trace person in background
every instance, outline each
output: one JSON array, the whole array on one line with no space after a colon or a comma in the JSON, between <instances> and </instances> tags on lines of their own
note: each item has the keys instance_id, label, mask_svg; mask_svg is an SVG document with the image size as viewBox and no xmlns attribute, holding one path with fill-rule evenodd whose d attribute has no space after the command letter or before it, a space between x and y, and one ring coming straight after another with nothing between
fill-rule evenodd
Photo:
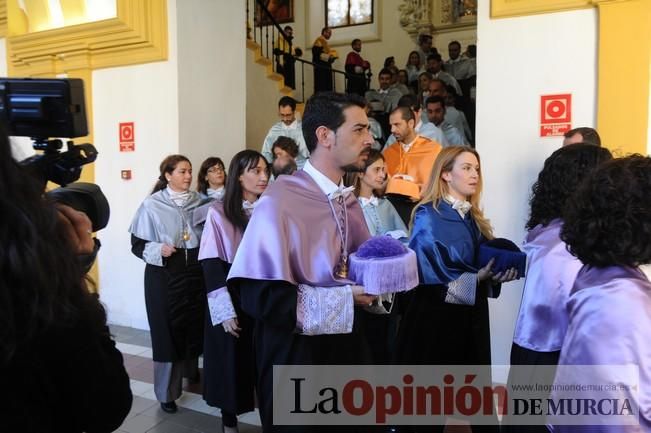
<instances>
[{"instance_id":1,"label":"person in background","mask_svg":"<svg viewBox=\"0 0 651 433\"><path fill-rule=\"evenodd\" d=\"M430 83L433 79L432 75L429 72L425 71L419 74L418 83L418 101L421 107L425 110L425 103L426 99L430 96L430 91L429 89ZM423 111L421 115L421 120L428 120L424 111Z\"/></svg>"},{"instance_id":2,"label":"person in background","mask_svg":"<svg viewBox=\"0 0 651 433\"><path fill-rule=\"evenodd\" d=\"M400 96L410 94L410 90L408 86L400 81L400 72L397 66L393 65L388 68L391 72L391 88L397 89L400 93Z\"/></svg>"},{"instance_id":3,"label":"person in background","mask_svg":"<svg viewBox=\"0 0 651 433\"><path fill-rule=\"evenodd\" d=\"M482 365L480 377L487 381L484 385L491 385L491 360L488 298L499 295L500 284L517 278L517 271L513 268L497 274L492 273L493 259L481 269L477 262L479 244L493 238L492 227L479 206L482 186L479 156L474 149L462 145L442 149L436 159L426 188L412 215L409 247L417 253L420 285L403 297L404 310L396 343L395 359L398 364L427 365ZM443 431L444 425L435 428L423 426L414 431ZM496 416L492 426L480 426L489 431L500 431ZM482 386L475 381L475 386Z\"/></svg>"},{"instance_id":4,"label":"person in background","mask_svg":"<svg viewBox=\"0 0 651 433\"><path fill-rule=\"evenodd\" d=\"M429 180L433 164L441 148L440 144L417 134L415 130L416 119L411 108L407 107L398 107L390 115L391 132L397 141L386 147L383 153L386 161L386 169L389 179L386 191L388 198L394 206L405 224L408 222L412 211L417 202L422 198L423 189Z\"/></svg>"},{"instance_id":5,"label":"person in background","mask_svg":"<svg viewBox=\"0 0 651 433\"><path fill-rule=\"evenodd\" d=\"M272 165L272 171L275 179L282 174L292 175L297 169L296 159L299 149L294 140L288 137L280 136L273 145L272 149L274 157Z\"/></svg>"},{"instance_id":6,"label":"person in background","mask_svg":"<svg viewBox=\"0 0 651 433\"><path fill-rule=\"evenodd\" d=\"M227 177L223 161L217 157L209 157L201 164L197 179L197 191L205 198L221 199L224 195L224 187Z\"/></svg>"},{"instance_id":7,"label":"person in background","mask_svg":"<svg viewBox=\"0 0 651 433\"><path fill-rule=\"evenodd\" d=\"M78 256L91 254L95 247L91 222L86 215L67 206L52 203L44 199L42 186L13 159L4 125L0 124L0 207L2 211L0 267L0 385L4 391L0 400L0 430L7 432L38 433L108 433L117 429L128 415L132 404L130 384L121 353L116 347L106 323L106 313L96 294L89 291L90 282Z\"/></svg>"},{"instance_id":8,"label":"person in background","mask_svg":"<svg viewBox=\"0 0 651 433\"><path fill-rule=\"evenodd\" d=\"M564 135L563 146L578 143L585 143L594 145L601 146L601 139L598 133L595 129L588 127L579 127L567 131Z\"/></svg>"},{"instance_id":9,"label":"person in background","mask_svg":"<svg viewBox=\"0 0 651 433\"><path fill-rule=\"evenodd\" d=\"M328 41L332 35L332 29L328 27L324 27L321 31L320 36L313 42L312 51L314 67L314 93L329 91L333 91L333 82L332 63L338 58L336 51L330 48Z\"/></svg>"},{"instance_id":10,"label":"person in background","mask_svg":"<svg viewBox=\"0 0 651 433\"><path fill-rule=\"evenodd\" d=\"M283 28L283 30L285 37L279 35L276 41L274 49L274 54L276 57L276 72L283 75L284 79L285 85L293 89L295 88L295 57L301 57L303 53L301 49L292 45L294 37L293 34L293 28L288 25Z\"/></svg>"},{"instance_id":11,"label":"person in background","mask_svg":"<svg viewBox=\"0 0 651 433\"><path fill-rule=\"evenodd\" d=\"M159 178L150 196L145 199L137 211L129 228L131 235L132 253L146 262L144 280L145 300L152 343L154 370L154 391L163 411L173 413L177 411L176 400L181 396L183 376L195 383L199 381L198 358L203 350L203 327L205 304L205 292L201 269L197 260L202 228L193 223L193 211L206 202L198 193L190 190L192 179L192 167L188 158L182 155L170 155L161 162Z\"/></svg>"},{"instance_id":12,"label":"person in background","mask_svg":"<svg viewBox=\"0 0 651 433\"><path fill-rule=\"evenodd\" d=\"M274 160L272 148L274 143L279 136L285 136L293 139L299 148L299 152L296 158L296 162L299 169L302 168L309 156L309 152L306 146L301 127L301 122L296 116L296 102L292 97L286 96L282 96L278 103L278 113L281 120L272 126L268 132L263 142L261 152L270 165Z\"/></svg>"},{"instance_id":13,"label":"person in background","mask_svg":"<svg viewBox=\"0 0 651 433\"><path fill-rule=\"evenodd\" d=\"M417 51L420 57L420 65L426 65L427 57L432 54L438 54L438 50L432 46L433 42L433 38L431 34L420 34L418 38L418 45L419 47Z\"/></svg>"},{"instance_id":14,"label":"person in background","mask_svg":"<svg viewBox=\"0 0 651 433\"><path fill-rule=\"evenodd\" d=\"M441 146L446 147L449 143L446 136L439 126L433 123L426 116L426 120L422 120L422 110L415 95L410 94L401 97L398 103L398 107L408 107L414 112L415 124L414 130L416 134L441 144ZM387 140L387 147L396 141L395 135L391 135Z\"/></svg>"},{"instance_id":15,"label":"person in background","mask_svg":"<svg viewBox=\"0 0 651 433\"><path fill-rule=\"evenodd\" d=\"M635 414L634 425L554 425L554 432L624 432L651 431L651 343L648 337L651 326L651 202L651 158L638 154L605 162L584 179L568 201L564 211L561 238L568 246L571 254L583 263L570 292L567 304L568 324L559 359L559 367L554 383L555 388L567 383L589 385L595 383L577 379L576 375L586 371L585 366L601 366L598 379L600 384L617 384L616 399L627 399ZM599 399L615 395L596 391L584 397ZM621 366L634 365L636 370L630 377Z\"/></svg>"},{"instance_id":16,"label":"person in background","mask_svg":"<svg viewBox=\"0 0 651 433\"><path fill-rule=\"evenodd\" d=\"M600 164L612 158L608 149L584 144L576 144L558 149L545 162L536 182L533 186L530 204L530 215L526 225L528 231L522 251L527 254L528 267L519 314L516 322L510 359L511 365L539 365L548 366L557 364L567 327L568 319L565 307L577 275L583 264L575 257L570 254L560 235L563 225L562 215L572 194L583 180ZM535 366L533 370L511 369L508 383L518 384L527 383L527 379L537 376ZM527 432L548 432L545 426L521 426L509 425L508 433Z\"/></svg>"},{"instance_id":17,"label":"person in background","mask_svg":"<svg viewBox=\"0 0 651 433\"><path fill-rule=\"evenodd\" d=\"M402 95L400 91L393 86L392 88L393 74L389 68L383 68L378 75L378 82L379 86L378 90L372 89L366 92L365 97L367 101L379 101L383 104L384 112L389 113L397 106L398 101Z\"/></svg>"},{"instance_id":18,"label":"person in background","mask_svg":"<svg viewBox=\"0 0 651 433\"><path fill-rule=\"evenodd\" d=\"M376 116L382 118L388 123L388 119L384 110L383 104L379 101L369 101L366 110L369 122L369 130L374 140L371 148L378 150L382 150L386 142L383 125L376 118Z\"/></svg>"},{"instance_id":19,"label":"person in background","mask_svg":"<svg viewBox=\"0 0 651 433\"><path fill-rule=\"evenodd\" d=\"M408 76L408 84L411 88L413 90L414 94L418 94L419 81L419 75L425 71L421 63L420 58L418 51L411 51L408 57L408 61L405 68L407 72Z\"/></svg>"},{"instance_id":20,"label":"person in background","mask_svg":"<svg viewBox=\"0 0 651 433\"><path fill-rule=\"evenodd\" d=\"M362 208L367 226L372 236L389 235L397 239L406 238L408 229L393 206L384 196L384 191L387 181L386 165L382 153L376 150L371 150L365 164L364 172L353 172L348 175L353 177L351 183L355 188L355 194Z\"/></svg>"},{"instance_id":21,"label":"person in background","mask_svg":"<svg viewBox=\"0 0 651 433\"><path fill-rule=\"evenodd\" d=\"M346 93L355 93L361 96L363 96L368 89L366 77L366 73L370 70L370 63L362 58L360 54L362 47L362 43L360 39L354 39L351 44L352 51L348 53L345 63L345 70L348 75Z\"/></svg>"},{"instance_id":22,"label":"person in background","mask_svg":"<svg viewBox=\"0 0 651 433\"><path fill-rule=\"evenodd\" d=\"M446 108L445 102L443 98L439 96L431 96L426 99L426 111L428 120L443 132L445 138L445 142L444 146L451 145L467 145L468 143L465 138L465 135L454 126L445 120Z\"/></svg>"},{"instance_id":23,"label":"person in background","mask_svg":"<svg viewBox=\"0 0 651 433\"><path fill-rule=\"evenodd\" d=\"M476 76L476 72L474 68L474 63L461 56L461 44L457 41L451 41L448 45L449 60L445 62L444 69L456 79L460 83L464 80L466 80Z\"/></svg>"},{"instance_id":24,"label":"person in background","mask_svg":"<svg viewBox=\"0 0 651 433\"><path fill-rule=\"evenodd\" d=\"M365 163L364 172L352 172L347 175L349 183L355 186L354 192L362 208L365 220L371 236L389 236L407 243L408 229L391 203L384 196L384 190L387 180L387 175L384 159L380 151L371 150ZM364 307L361 313L364 318L362 322L364 331L371 351L374 364L386 364L390 362L392 349L397 325L397 317L390 315L392 310L393 294L380 295L379 302L369 307Z\"/></svg>"},{"instance_id":25,"label":"person in background","mask_svg":"<svg viewBox=\"0 0 651 433\"><path fill-rule=\"evenodd\" d=\"M203 271L207 293L207 314L205 322L204 359L204 388L203 395L208 405L221 409L223 429L226 433L237 433L237 415L255 410L254 393L255 371L253 351L253 320L241 310L239 291L226 285L226 278L256 202L267 186L269 178L269 165L261 154L252 150L244 150L234 155L229 168L230 175L223 202L217 200L210 206L202 235L199 258Z\"/></svg>"},{"instance_id":26,"label":"person in background","mask_svg":"<svg viewBox=\"0 0 651 433\"><path fill-rule=\"evenodd\" d=\"M450 74L446 72L442 69L443 62L440 54L433 54L428 56L426 69L432 76L432 78L441 80L448 86L452 86L455 90L458 95L462 95L462 91L460 86L456 79Z\"/></svg>"}]
</instances>

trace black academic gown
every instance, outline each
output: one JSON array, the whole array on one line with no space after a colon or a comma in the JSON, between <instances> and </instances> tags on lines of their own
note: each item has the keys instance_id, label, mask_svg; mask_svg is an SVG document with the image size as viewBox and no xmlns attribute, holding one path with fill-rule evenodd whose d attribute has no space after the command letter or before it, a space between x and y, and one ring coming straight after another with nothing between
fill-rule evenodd
<instances>
[{"instance_id":1,"label":"black academic gown","mask_svg":"<svg viewBox=\"0 0 651 433\"><path fill-rule=\"evenodd\" d=\"M363 332L361 309L356 308L352 334L342 334L307 336L296 333L296 307L298 286L282 281L269 281L238 279L237 286L241 287L242 309L256 319L254 336L259 395L259 403L264 432L349 432L366 431L366 427L328 426L273 426L273 365L350 365L371 364L371 353Z\"/></svg>"},{"instance_id":2,"label":"black academic gown","mask_svg":"<svg viewBox=\"0 0 651 433\"><path fill-rule=\"evenodd\" d=\"M210 362L204 362L204 384L203 397L210 406L218 407L227 412L237 415L255 410L254 393L255 369L253 355L253 320L240 309L239 289L228 289L236 313L240 330L238 339L225 331L222 326L212 324L209 311L206 311L204 347L204 359ZM223 260L216 258L201 260L207 288L217 288L226 286L226 277L231 265Z\"/></svg>"},{"instance_id":3,"label":"black academic gown","mask_svg":"<svg viewBox=\"0 0 651 433\"><path fill-rule=\"evenodd\" d=\"M334 259L320 242L324 232L335 233L336 225L331 216L328 200L313 180L301 170L292 176L281 176L261 197L239 247L228 281L229 286L240 290L242 309L255 320L254 343L258 380L257 385L260 410L264 432L317 432L364 431L364 428L340 426L282 426L273 424L273 365L327 365L370 364L370 352L361 328L361 315L356 309L352 332L348 334L320 335L309 336L297 333L296 317L297 313L298 285L288 281L279 273L277 278L250 277L259 268L289 269L287 277L303 275L303 271L310 272L301 263L311 262L311 256L317 254L323 258L319 263L330 276L324 284L331 286L346 285L345 280L337 284L332 277L332 271L339 259L338 253ZM352 194L346 200L349 226L348 251L353 253L369 236L360 205ZM314 221L319 221L320 226L314 230ZM300 245L309 250L301 250Z\"/></svg>"},{"instance_id":4,"label":"black academic gown","mask_svg":"<svg viewBox=\"0 0 651 433\"><path fill-rule=\"evenodd\" d=\"M446 303L445 298L448 283L457 279L465 272L477 272L478 246L484 239L469 212L464 219L447 203L443 201L438 205L438 213L429 202L417 208L409 246L417 253L420 285L415 289L402 295L403 314L396 343L395 358L396 364L415 365L481 365L486 367L483 372L489 379L491 361L488 298L490 286L481 284L477 289L474 305L462 305ZM443 426L420 426L411 428L415 432L443 431ZM499 431L496 426L474 426L472 431Z\"/></svg>"},{"instance_id":5,"label":"black academic gown","mask_svg":"<svg viewBox=\"0 0 651 433\"><path fill-rule=\"evenodd\" d=\"M147 264L145 268L144 283L146 308L152 341L153 360L159 362L169 362L197 358L203 351L203 325L206 300L201 268L197 260L199 248L194 248L185 250L177 248L176 252L166 259L163 267ZM131 235L132 253L142 259L146 241Z\"/></svg>"},{"instance_id":6,"label":"black academic gown","mask_svg":"<svg viewBox=\"0 0 651 433\"><path fill-rule=\"evenodd\" d=\"M329 91L333 91L333 77L332 66L330 62L321 60L320 56L323 52L323 47L317 46L313 46L312 48L314 68L314 93Z\"/></svg>"}]
</instances>

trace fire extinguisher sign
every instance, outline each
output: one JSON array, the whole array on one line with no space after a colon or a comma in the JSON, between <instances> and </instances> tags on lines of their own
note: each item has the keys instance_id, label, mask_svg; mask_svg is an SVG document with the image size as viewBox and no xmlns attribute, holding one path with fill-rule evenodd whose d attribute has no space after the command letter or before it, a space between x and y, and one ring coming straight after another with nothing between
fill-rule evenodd
<instances>
[{"instance_id":1,"label":"fire extinguisher sign","mask_svg":"<svg viewBox=\"0 0 651 433\"><path fill-rule=\"evenodd\" d=\"M135 139L134 122L120 122L119 125L119 147L121 152L131 152L135 151Z\"/></svg>"},{"instance_id":2,"label":"fire extinguisher sign","mask_svg":"<svg viewBox=\"0 0 651 433\"><path fill-rule=\"evenodd\" d=\"M557 136L561 136L571 129L571 112L572 114L571 94L555 94L553 95L542 95L540 104L541 108L540 137Z\"/></svg>"}]
</instances>

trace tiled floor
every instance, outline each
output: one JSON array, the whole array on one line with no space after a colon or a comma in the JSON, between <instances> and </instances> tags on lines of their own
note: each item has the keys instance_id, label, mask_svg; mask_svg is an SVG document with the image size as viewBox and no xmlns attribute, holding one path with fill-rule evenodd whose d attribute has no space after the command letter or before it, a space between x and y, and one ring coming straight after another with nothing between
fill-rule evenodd
<instances>
[{"instance_id":1,"label":"tiled floor","mask_svg":"<svg viewBox=\"0 0 651 433\"><path fill-rule=\"evenodd\" d=\"M153 390L153 368L150 336L148 332L119 326L111 326L111 331L117 342L118 349L122 351L127 371L131 379L131 387L134 397L133 406L123 425L116 431L124 433L215 433L221 431L221 422L218 409L206 405L201 395L201 384L191 385L185 385L183 396L176 402L180 409L174 414L168 414L162 411L159 404L155 398ZM243 415L239 419L239 429L241 433L254 433L261 432L259 416L257 412ZM203 362L200 358L200 368Z\"/></svg>"},{"instance_id":2,"label":"tiled floor","mask_svg":"<svg viewBox=\"0 0 651 433\"><path fill-rule=\"evenodd\" d=\"M201 395L201 384L189 385L184 383L184 392L182 396L177 402L179 409L176 414L169 414L162 411L154 395L153 386L153 370L151 344L149 332L130 328L112 325L110 329L117 342L117 347L123 354L125 366L131 379L131 387L134 397L132 408L127 418L117 431L121 433L214 433L221 432L221 420L218 409L206 405ZM239 417L239 433L255 433L262 432L259 415L257 411ZM448 425L445 429L445 433L468 433L471 431L464 425ZM201 357L198 362L201 368L203 361Z\"/></svg>"}]
</instances>

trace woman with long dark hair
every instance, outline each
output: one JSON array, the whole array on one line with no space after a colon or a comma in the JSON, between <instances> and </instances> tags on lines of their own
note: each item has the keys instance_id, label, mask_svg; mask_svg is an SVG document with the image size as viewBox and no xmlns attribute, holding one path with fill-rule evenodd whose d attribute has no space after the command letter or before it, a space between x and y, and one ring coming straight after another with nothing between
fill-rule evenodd
<instances>
[{"instance_id":1,"label":"woman with long dark hair","mask_svg":"<svg viewBox=\"0 0 651 433\"><path fill-rule=\"evenodd\" d=\"M132 396L122 357L109 333L105 312L95 293L90 293L78 255L90 253L94 247L90 220L82 213L67 207L50 203L43 198L42 186L14 161L4 127L0 125L0 211L3 221L0 225L0 344L0 423L2 431L39 433L44 432L78 433L85 432L111 432L119 427L131 408Z\"/></svg>"},{"instance_id":2,"label":"woman with long dark hair","mask_svg":"<svg viewBox=\"0 0 651 433\"><path fill-rule=\"evenodd\" d=\"M398 239L407 236L407 228L391 203L383 195L383 191L386 185L387 177L385 160L381 152L371 148L365 163L364 171L357 173L352 173L354 180L355 194L362 208L367 226L372 236L389 234Z\"/></svg>"},{"instance_id":3,"label":"woman with long dark hair","mask_svg":"<svg viewBox=\"0 0 651 433\"><path fill-rule=\"evenodd\" d=\"M193 224L192 212L204 202L198 193L190 190L192 179L192 167L190 161L183 155L170 155L163 160L160 166L160 176L150 196L146 198L138 210L129 229L131 234L132 252L146 263L144 279L146 309L151 334L154 366L154 391L163 411L172 413L177 411L175 401L181 396L183 376L194 382L199 381L198 356L202 353L203 341L203 318L205 303L203 280L200 267L197 259L201 234L200 228Z\"/></svg>"},{"instance_id":4,"label":"woman with long dark hair","mask_svg":"<svg viewBox=\"0 0 651 433\"><path fill-rule=\"evenodd\" d=\"M417 253L420 285L406 296L403 316L396 343L396 361L401 364L432 365L480 365L483 378L475 381L490 387L490 369L491 361L488 298L498 295L499 284L513 279L518 275L514 268L495 274L491 271L492 261L482 268L477 264L478 250L480 243L494 238L492 227L479 206L482 186L479 155L473 148L462 146L442 148L434 164L429 182L421 200L413 211L409 246ZM432 427L423 427L414 431L432 431ZM481 426L489 430L498 430L496 426ZM433 430L442 431L443 425Z\"/></svg>"},{"instance_id":5,"label":"woman with long dark hair","mask_svg":"<svg viewBox=\"0 0 651 433\"><path fill-rule=\"evenodd\" d=\"M197 190L204 198L223 199L225 189L224 189L227 177L223 161L217 157L209 157L201 164L197 178Z\"/></svg>"},{"instance_id":6,"label":"woman with long dark hair","mask_svg":"<svg viewBox=\"0 0 651 433\"><path fill-rule=\"evenodd\" d=\"M348 180L352 179L355 194L362 208L366 224L372 237L386 235L406 242L407 228L392 204L383 195L387 179L385 159L380 151L371 148L364 164L363 172L354 172L347 174ZM362 324L369 346L374 364L385 364L390 362L395 335L396 324L398 319L396 315L390 316L394 294L383 294L375 304L369 307L362 307Z\"/></svg>"},{"instance_id":7,"label":"woman with long dark hair","mask_svg":"<svg viewBox=\"0 0 651 433\"><path fill-rule=\"evenodd\" d=\"M254 392L255 370L253 355L253 321L241 309L239 291L227 286L226 278L256 202L267 186L269 178L269 166L262 154L252 150L245 150L236 154L231 161L224 200L215 202L210 206L204 228L199 255L206 283L208 312L205 322L204 385L204 398L208 404L221 409L224 432L237 432L237 415L254 410Z\"/></svg>"}]
</instances>

